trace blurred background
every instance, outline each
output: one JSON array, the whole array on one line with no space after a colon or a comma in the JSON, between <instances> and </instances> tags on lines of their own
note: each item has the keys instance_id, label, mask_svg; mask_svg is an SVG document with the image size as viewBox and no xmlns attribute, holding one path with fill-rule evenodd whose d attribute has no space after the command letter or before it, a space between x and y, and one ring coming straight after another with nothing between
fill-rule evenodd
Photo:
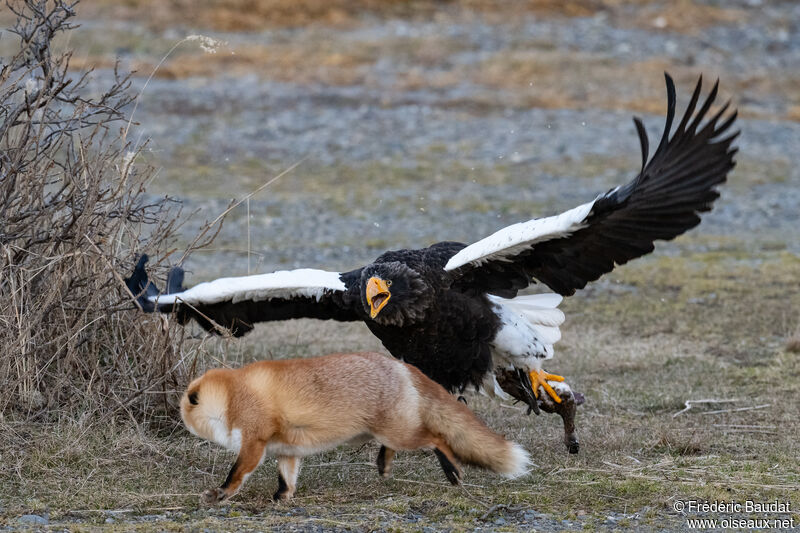
<instances>
[{"instance_id":1,"label":"blurred background","mask_svg":"<svg viewBox=\"0 0 800 533\"><path fill-rule=\"evenodd\" d=\"M569 208L631 178L641 163L632 115L643 116L653 143L660 137L666 104L663 74L667 70L676 80L680 111L702 73L707 89L719 77L722 97L739 108L742 133L737 168L714 211L690 237L691 246L741 246L751 253L766 248L800 251L800 235L797 231L800 175L796 153L800 138L800 5L791 1L663 1L581 0L555 1L227 0L221 1L85 0L77 6L80 28L68 35L75 70L95 67L100 87L118 58L121 68L135 70L134 92L141 91L128 138L138 145L148 143L142 161L160 168L148 191L181 199L189 210L201 209L184 232L189 241L198 225L221 214L232 197L240 198L296 162L300 166L250 199L248 222L247 204L233 210L213 248L194 255L187 265L200 278L301 266L344 270L358 266L388 248L419 247L441 240L473 241L505 225Z\"/></svg>"}]
</instances>

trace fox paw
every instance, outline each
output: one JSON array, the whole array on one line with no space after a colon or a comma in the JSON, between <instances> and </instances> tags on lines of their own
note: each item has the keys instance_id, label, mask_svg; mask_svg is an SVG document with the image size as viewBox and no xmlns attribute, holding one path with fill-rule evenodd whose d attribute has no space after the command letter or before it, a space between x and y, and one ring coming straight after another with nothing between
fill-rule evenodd
<instances>
[{"instance_id":1,"label":"fox paw","mask_svg":"<svg viewBox=\"0 0 800 533\"><path fill-rule=\"evenodd\" d=\"M278 490L272 497L273 502L277 502L288 501L293 498L293 493L287 490Z\"/></svg>"},{"instance_id":2,"label":"fox paw","mask_svg":"<svg viewBox=\"0 0 800 533\"><path fill-rule=\"evenodd\" d=\"M214 505L228 498L227 493L223 489L219 488L215 488L213 489L209 489L203 492L200 497L202 503L206 505Z\"/></svg>"}]
</instances>

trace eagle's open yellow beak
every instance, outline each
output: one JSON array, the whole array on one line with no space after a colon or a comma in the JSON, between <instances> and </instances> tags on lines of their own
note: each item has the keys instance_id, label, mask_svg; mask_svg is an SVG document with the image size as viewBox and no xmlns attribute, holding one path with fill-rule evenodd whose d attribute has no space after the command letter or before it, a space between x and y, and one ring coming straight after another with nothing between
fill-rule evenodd
<instances>
[{"instance_id":1,"label":"eagle's open yellow beak","mask_svg":"<svg viewBox=\"0 0 800 533\"><path fill-rule=\"evenodd\" d=\"M377 277L372 277L367 281L366 292L367 303L370 307L370 316L374 319L392 296L389 290L389 283Z\"/></svg>"}]
</instances>

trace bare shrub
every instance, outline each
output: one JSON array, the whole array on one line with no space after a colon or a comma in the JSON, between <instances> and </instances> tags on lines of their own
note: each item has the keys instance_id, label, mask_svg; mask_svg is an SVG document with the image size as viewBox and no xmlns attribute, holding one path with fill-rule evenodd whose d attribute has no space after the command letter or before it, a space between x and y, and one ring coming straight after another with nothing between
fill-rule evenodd
<instances>
[{"instance_id":1,"label":"bare shrub","mask_svg":"<svg viewBox=\"0 0 800 533\"><path fill-rule=\"evenodd\" d=\"M0 321L0 384L0 415L31 420L78 413L131 414L156 412L166 393L182 381L181 333L166 326L153 327L160 319L132 315L134 306L117 273L129 271L139 250L162 255L173 238L180 219L180 208L172 201L150 197L144 189L154 169L135 164L139 151L125 140L126 110L135 98L129 91L129 78L116 71L103 89L90 72L77 75L69 71L70 52L56 53L52 39L73 28L74 3L28 0L10 5L18 20L2 38L19 38L19 49L13 57L0 59Z\"/></svg>"}]
</instances>

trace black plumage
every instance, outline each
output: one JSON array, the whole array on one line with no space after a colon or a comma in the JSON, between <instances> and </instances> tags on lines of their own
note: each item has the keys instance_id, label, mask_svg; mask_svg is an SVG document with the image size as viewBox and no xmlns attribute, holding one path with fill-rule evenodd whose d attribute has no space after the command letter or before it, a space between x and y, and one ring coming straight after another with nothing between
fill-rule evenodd
<instances>
[{"instance_id":1,"label":"black plumage","mask_svg":"<svg viewBox=\"0 0 800 533\"><path fill-rule=\"evenodd\" d=\"M257 322L305 317L346 321L363 320L391 354L414 365L451 391L459 391L470 385L481 386L486 375L500 364L526 370L520 373L503 370L501 384L506 391L536 409L537 386L522 378L546 356L541 345L509 347L507 340L500 340L501 329L512 326L492 296L511 298L536 280L562 295L570 295L618 265L653 251L655 239L671 239L700 223L700 213L708 211L719 195L716 189L734 166L732 142L739 132L726 135L737 116L735 111L726 117L727 104L703 124L717 93L717 84L696 112L702 86L699 81L686 111L674 133L670 136L675 110L675 88L667 74L668 109L665 131L652 157L648 160L649 144L641 120L634 119L642 150L642 169L631 182L601 195L592 202L558 216L507 229L509 246L497 245L501 237L491 236L470 246L455 242L442 242L423 249L385 252L368 266L338 275L337 282L312 291L300 290L271 294L268 280L258 298L234 295L222 301L207 301L181 288L182 272L178 267L170 274L164 294L179 293L176 301L156 306L163 312L175 312L182 323L192 319L211 332L220 326L242 336ZM127 284L146 312L155 309L152 299L159 293L147 279L142 258Z\"/></svg>"}]
</instances>

